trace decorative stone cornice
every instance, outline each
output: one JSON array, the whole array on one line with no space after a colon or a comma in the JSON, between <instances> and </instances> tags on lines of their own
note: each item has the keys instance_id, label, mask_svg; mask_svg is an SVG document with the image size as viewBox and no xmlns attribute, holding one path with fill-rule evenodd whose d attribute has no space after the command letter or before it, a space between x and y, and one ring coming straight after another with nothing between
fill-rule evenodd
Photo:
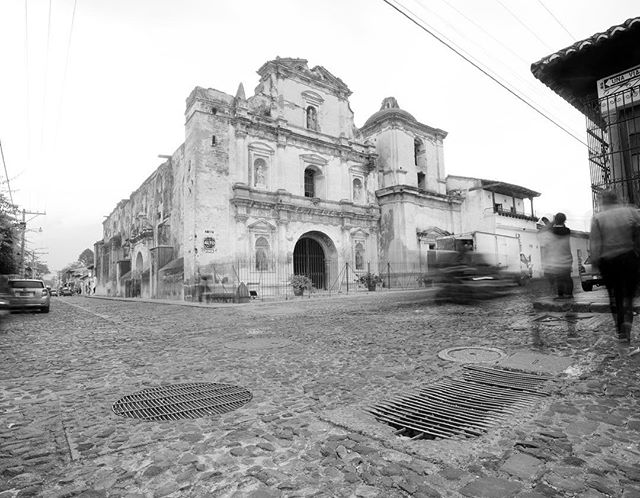
<instances>
[{"instance_id":1,"label":"decorative stone cornice","mask_svg":"<svg viewBox=\"0 0 640 498\"><path fill-rule=\"evenodd\" d=\"M149 239L153 239L153 228L146 227L142 229L137 233L132 235L129 240L130 244L136 244L141 241Z\"/></svg>"},{"instance_id":2,"label":"decorative stone cornice","mask_svg":"<svg viewBox=\"0 0 640 498\"><path fill-rule=\"evenodd\" d=\"M383 119L374 121L364 126L358 130L365 138L380 132L385 129L390 128L395 129L399 128L412 131L415 134L421 137L425 135L432 136L437 141L442 141L448 134L446 131L423 124L412 120L401 114L395 114L387 116Z\"/></svg>"},{"instance_id":3,"label":"decorative stone cornice","mask_svg":"<svg viewBox=\"0 0 640 498\"><path fill-rule=\"evenodd\" d=\"M317 152L342 157L347 160L369 164L376 158L375 148L367 144L346 139L346 137L334 137L320 133L314 133L313 136L298 132L286 126L278 126L276 122L269 122L253 120L251 116L247 117L235 116L229 120L234 129L239 128L249 136L276 143L280 148L288 145L309 148Z\"/></svg>"},{"instance_id":4,"label":"decorative stone cornice","mask_svg":"<svg viewBox=\"0 0 640 498\"><path fill-rule=\"evenodd\" d=\"M464 201L463 197L457 195L441 194L434 192L429 192L410 185L391 185L393 186L384 187L376 191L376 195L380 202L385 202L385 198L396 197L413 197L417 199L432 200L460 205Z\"/></svg>"},{"instance_id":5,"label":"decorative stone cornice","mask_svg":"<svg viewBox=\"0 0 640 498\"><path fill-rule=\"evenodd\" d=\"M306 59L283 58L278 57L274 60L268 61L258 70L258 73L264 81L272 74L281 79L291 79L301 81L313 87L321 88L329 93L343 99L347 99L352 93L344 82L340 79L321 66L316 66L311 69L309 69Z\"/></svg>"},{"instance_id":6,"label":"decorative stone cornice","mask_svg":"<svg viewBox=\"0 0 640 498\"><path fill-rule=\"evenodd\" d=\"M328 224L341 225L364 226L369 227L376 224L380 216L380 209L376 206L359 206L349 202L339 202L323 200L318 198L312 199L283 192L267 192L251 189L239 183L232 186L233 196L229 201L236 208L236 220L240 217L247 219L251 217L274 220L278 224L287 223L296 218L314 219L321 218Z\"/></svg>"}]
</instances>

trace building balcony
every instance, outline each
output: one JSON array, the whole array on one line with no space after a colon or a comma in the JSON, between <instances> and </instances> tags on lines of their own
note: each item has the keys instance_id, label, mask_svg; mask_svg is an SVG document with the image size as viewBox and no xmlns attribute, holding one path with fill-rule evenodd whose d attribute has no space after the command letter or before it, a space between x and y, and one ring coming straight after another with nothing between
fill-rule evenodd
<instances>
[{"instance_id":1,"label":"building balcony","mask_svg":"<svg viewBox=\"0 0 640 498\"><path fill-rule=\"evenodd\" d=\"M521 220L536 222L538 221L538 217L534 216L516 212L510 210L506 210L498 208L494 208L494 213L498 215Z\"/></svg>"}]
</instances>

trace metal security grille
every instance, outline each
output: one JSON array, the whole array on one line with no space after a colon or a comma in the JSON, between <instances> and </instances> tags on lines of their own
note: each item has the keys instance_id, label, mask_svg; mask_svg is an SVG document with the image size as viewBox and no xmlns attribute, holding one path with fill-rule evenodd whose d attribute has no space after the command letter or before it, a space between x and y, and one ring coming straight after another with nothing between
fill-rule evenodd
<instances>
[{"instance_id":1,"label":"metal security grille","mask_svg":"<svg viewBox=\"0 0 640 498\"><path fill-rule=\"evenodd\" d=\"M605 189L613 189L628 203L640 206L640 86L630 86L610 95L585 103L584 110L587 120L587 133L590 169L594 206L598 210L598 194Z\"/></svg>"},{"instance_id":2,"label":"metal security grille","mask_svg":"<svg viewBox=\"0 0 640 498\"><path fill-rule=\"evenodd\" d=\"M124 417L148 420L167 420L190 419L226 413L241 407L252 399L252 394L246 389L232 385L213 383L189 383L149 388L121 398L113 404L112 409L115 414Z\"/></svg>"},{"instance_id":3,"label":"metal security grille","mask_svg":"<svg viewBox=\"0 0 640 498\"><path fill-rule=\"evenodd\" d=\"M390 401L381 403L367 410L379 420L396 429L395 434L414 439L427 439L466 438L480 436L499 423L505 414L515 414L548 394L540 391L541 385L551 377L510 371L472 365L464 367L462 379L448 379L439 383L420 388L417 392L398 396Z\"/></svg>"}]
</instances>

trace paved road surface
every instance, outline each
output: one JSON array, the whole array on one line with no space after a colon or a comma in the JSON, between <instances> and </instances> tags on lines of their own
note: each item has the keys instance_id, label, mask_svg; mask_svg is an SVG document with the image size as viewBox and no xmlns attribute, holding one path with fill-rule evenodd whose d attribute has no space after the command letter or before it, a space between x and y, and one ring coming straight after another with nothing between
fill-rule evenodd
<instances>
[{"instance_id":1,"label":"paved road surface","mask_svg":"<svg viewBox=\"0 0 640 498\"><path fill-rule=\"evenodd\" d=\"M640 355L631 358L616 348L607 314L566 316L533 311L532 296L521 291L510 297L476 306L435 305L424 291L359 294L354 296L206 308L77 297L54 298L50 314L12 314L0 335L0 498L19 496L67 497L254 496L523 496L640 496ZM461 364L440 359L438 351L457 346L490 346L511 353L537 353L570 358L573 367L549 383L550 396L514 416L505 416L497 426L481 437L466 440L414 441L393 435L393 429L376 421L363 409L402 392L460 374ZM254 394L250 404L221 416L189 420L153 422L117 417L110 407L121 397L150 387L191 382L216 382L242 386Z\"/></svg>"}]
</instances>

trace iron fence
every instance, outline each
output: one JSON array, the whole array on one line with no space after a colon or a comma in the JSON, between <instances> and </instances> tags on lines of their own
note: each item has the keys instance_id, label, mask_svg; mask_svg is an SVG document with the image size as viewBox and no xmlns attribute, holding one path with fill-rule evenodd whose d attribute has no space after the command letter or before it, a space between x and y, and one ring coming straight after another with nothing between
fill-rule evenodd
<instances>
[{"instance_id":1,"label":"iron fence","mask_svg":"<svg viewBox=\"0 0 640 498\"><path fill-rule=\"evenodd\" d=\"M204 275L206 289L201 290L185 289L185 295L194 296L203 292L217 295L233 293L240 283L245 283L253 299L288 298L295 296L290 281L292 274L305 274L311 278L314 286L302 294L307 297L345 293L370 292L366 275L371 274L375 283L375 290L380 291L395 289L415 289L430 285L432 272L429 268L429 260L436 260L426 255L423 261L412 263L403 262L359 263L357 267L353 261L339 263L338 261L318 256L303 263L299 261L282 261L262 257L257 260L252 258L238 259L231 265L231 269L214 266L211 275Z\"/></svg>"}]
</instances>

